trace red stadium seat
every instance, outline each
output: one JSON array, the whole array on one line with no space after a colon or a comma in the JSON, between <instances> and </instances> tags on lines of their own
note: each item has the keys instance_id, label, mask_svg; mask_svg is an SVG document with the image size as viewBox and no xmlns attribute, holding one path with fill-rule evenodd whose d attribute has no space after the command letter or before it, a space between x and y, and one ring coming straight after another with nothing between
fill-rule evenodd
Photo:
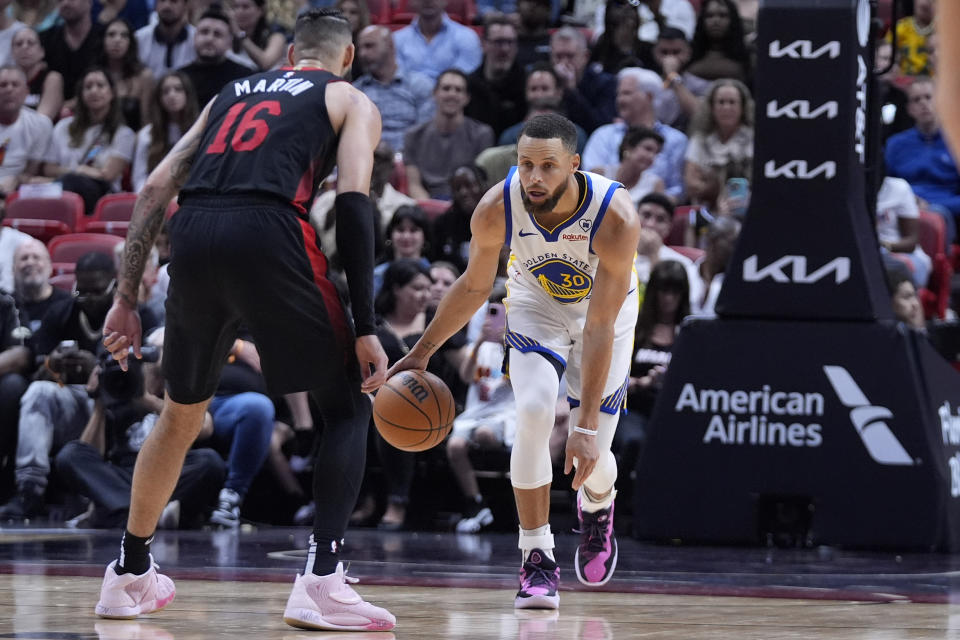
<instances>
[{"instance_id":1,"label":"red stadium seat","mask_svg":"<svg viewBox=\"0 0 960 640\"><path fill-rule=\"evenodd\" d=\"M417 205L426 213L428 220L433 221L452 206L452 202L450 201L431 199L417 199Z\"/></svg>"},{"instance_id":2,"label":"red stadium seat","mask_svg":"<svg viewBox=\"0 0 960 640\"><path fill-rule=\"evenodd\" d=\"M48 244L51 261L55 264L75 264L80 257L90 252L97 251L113 256L114 247L123 242L123 239L111 234L91 233L77 233L58 236L52 239Z\"/></svg>"},{"instance_id":3,"label":"red stadium seat","mask_svg":"<svg viewBox=\"0 0 960 640\"><path fill-rule=\"evenodd\" d=\"M93 215L83 221L83 232L104 233L125 237L128 229L137 195L133 193L117 193L104 195L97 203Z\"/></svg>"},{"instance_id":4,"label":"red stadium seat","mask_svg":"<svg viewBox=\"0 0 960 640\"><path fill-rule=\"evenodd\" d=\"M9 194L6 200L6 216L2 224L24 232L44 242L49 241L52 237L77 231L82 223L84 212L84 203L81 197L74 193L65 191L58 198L21 198L17 191Z\"/></svg>"},{"instance_id":5,"label":"red stadium seat","mask_svg":"<svg viewBox=\"0 0 960 640\"><path fill-rule=\"evenodd\" d=\"M685 245L685 236L686 230L689 225L689 215L690 211L698 208L694 206L680 206L675 209L670 233L666 240L666 244L672 247L681 246Z\"/></svg>"},{"instance_id":6,"label":"red stadium seat","mask_svg":"<svg viewBox=\"0 0 960 640\"><path fill-rule=\"evenodd\" d=\"M701 258L705 252L701 249L693 247L689 247L680 245L668 245L670 249L671 249L695 262L697 260Z\"/></svg>"},{"instance_id":7,"label":"red stadium seat","mask_svg":"<svg viewBox=\"0 0 960 640\"><path fill-rule=\"evenodd\" d=\"M932 270L926 287L921 289L919 293L926 317L944 318L947 309L950 301L951 285L953 270L950 261L945 254L945 244L946 232L944 220L937 214L921 210L918 222L918 230L919 242L925 253L930 256L932 263Z\"/></svg>"},{"instance_id":8,"label":"red stadium seat","mask_svg":"<svg viewBox=\"0 0 960 640\"><path fill-rule=\"evenodd\" d=\"M402 161L395 161L394 166L389 182L396 190L406 195L409 195L409 186L405 166Z\"/></svg>"},{"instance_id":9,"label":"red stadium seat","mask_svg":"<svg viewBox=\"0 0 960 640\"><path fill-rule=\"evenodd\" d=\"M370 23L373 24L385 25L391 23L392 10L390 0L367 0L367 3L370 15Z\"/></svg>"}]
</instances>

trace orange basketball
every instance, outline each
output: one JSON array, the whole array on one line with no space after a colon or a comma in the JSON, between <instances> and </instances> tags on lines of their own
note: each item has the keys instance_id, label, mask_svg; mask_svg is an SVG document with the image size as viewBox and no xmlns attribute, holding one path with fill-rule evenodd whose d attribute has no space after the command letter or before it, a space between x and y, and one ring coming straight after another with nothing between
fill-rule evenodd
<instances>
[{"instance_id":1,"label":"orange basketball","mask_svg":"<svg viewBox=\"0 0 960 640\"><path fill-rule=\"evenodd\" d=\"M407 370L398 373L386 381L376 394L373 406L374 422L380 434L388 443L401 450L414 452L427 450L442 442L450 432L455 414L455 405L450 389L436 376L423 370Z\"/></svg>"}]
</instances>

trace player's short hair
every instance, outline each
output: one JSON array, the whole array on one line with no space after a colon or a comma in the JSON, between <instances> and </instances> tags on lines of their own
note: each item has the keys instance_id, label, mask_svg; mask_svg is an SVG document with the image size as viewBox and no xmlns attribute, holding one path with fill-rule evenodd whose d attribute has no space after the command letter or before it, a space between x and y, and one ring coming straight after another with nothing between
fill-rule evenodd
<instances>
[{"instance_id":1,"label":"player's short hair","mask_svg":"<svg viewBox=\"0 0 960 640\"><path fill-rule=\"evenodd\" d=\"M578 138L575 126L568 118L558 114L545 114L535 116L526 121L517 139L524 136L537 139L548 139L559 138L565 150L572 154L576 154Z\"/></svg>"},{"instance_id":2,"label":"player's short hair","mask_svg":"<svg viewBox=\"0 0 960 640\"><path fill-rule=\"evenodd\" d=\"M339 9L327 8L314 8L304 12L297 19L294 31L294 46L300 52L313 52L322 59L335 58L339 57L348 45L352 43L352 32L350 24Z\"/></svg>"}]
</instances>

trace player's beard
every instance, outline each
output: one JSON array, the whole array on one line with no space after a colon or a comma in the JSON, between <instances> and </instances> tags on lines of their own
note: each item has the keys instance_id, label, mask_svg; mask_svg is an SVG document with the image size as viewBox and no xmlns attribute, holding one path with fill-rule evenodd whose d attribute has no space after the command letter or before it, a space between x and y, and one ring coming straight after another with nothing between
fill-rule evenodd
<instances>
[{"instance_id":1,"label":"player's beard","mask_svg":"<svg viewBox=\"0 0 960 640\"><path fill-rule=\"evenodd\" d=\"M549 213L553 211L554 208L565 193L568 187L568 180L564 180L560 186L542 202L536 203L530 200L525 189L521 186L521 197L525 207L528 212L533 215Z\"/></svg>"}]
</instances>

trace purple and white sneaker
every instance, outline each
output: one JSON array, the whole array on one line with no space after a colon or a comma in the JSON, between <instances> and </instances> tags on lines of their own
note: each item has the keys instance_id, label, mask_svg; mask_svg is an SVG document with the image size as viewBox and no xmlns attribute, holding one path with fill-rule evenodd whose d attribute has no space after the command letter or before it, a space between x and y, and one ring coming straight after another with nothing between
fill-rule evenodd
<instances>
[{"instance_id":1,"label":"purple and white sneaker","mask_svg":"<svg viewBox=\"0 0 960 640\"><path fill-rule=\"evenodd\" d=\"M558 587L559 583L559 568L556 562L552 560L540 549L532 549L520 570L520 588L517 593L515 604L515 609L557 609L559 605Z\"/></svg>"},{"instance_id":2,"label":"purple and white sneaker","mask_svg":"<svg viewBox=\"0 0 960 640\"><path fill-rule=\"evenodd\" d=\"M580 499L578 497L578 515L580 523L581 540L575 555L575 569L578 580L588 586L600 586L609 581L615 569L618 555L618 549L613 527L614 511L613 502L608 508L592 513L583 511Z\"/></svg>"}]
</instances>

